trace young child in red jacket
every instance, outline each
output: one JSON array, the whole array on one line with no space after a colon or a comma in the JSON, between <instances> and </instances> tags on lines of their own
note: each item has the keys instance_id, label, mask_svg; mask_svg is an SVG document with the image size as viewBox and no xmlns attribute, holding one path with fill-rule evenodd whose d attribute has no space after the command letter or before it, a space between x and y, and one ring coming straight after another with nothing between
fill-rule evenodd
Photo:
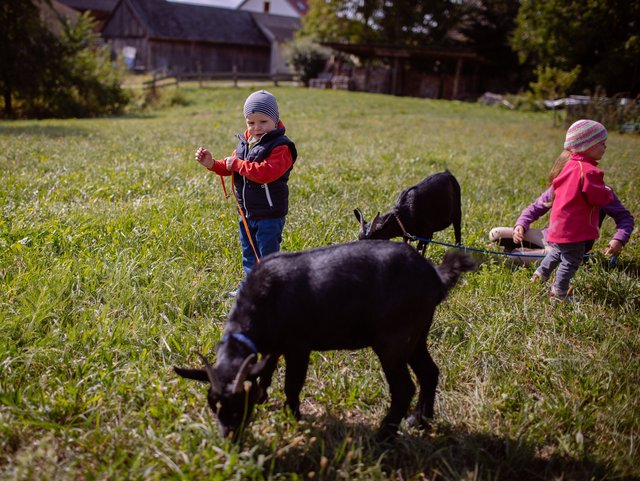
<instances>
[{"instance_id":1,"label":"young child in red jacket","mask_svg":"<svg viewBox=\"0 0 640 481\"><path fill-rule=\"evenodd\" d=\"M246 125L244 136L238 134L239 142L236 148L229 157L219 160L214 159L209 151L203 147L198 148L195 155L196 160L209 170L221 176L232 175L236 198L245 220L239 218L239 229L242 252L242 266L247 276L259 259L271 253L279 251L289 203L288 179L297 157L296 145L285 135L285 127L280 119L278 105L274 96L269 91L261 90L253 93L246 99L243 109ZM237 294L237 290L230 293L233 297Z\"/></svg>"},{"instance_id":2,"label":"young child in red jacket","mask_svg":"<svg viewBox=\"0 0 640 481\"><path fill-rule=\"evenodd\" d=\"M550 297L562 300L569 298L569 285L583 258L585 250L585 241L598 239L599 233L599 207L609 203L614 199L611 189L603 183L604 172L597 167L605 152L608 134L606 128L596 121L583 119L573 123L567 131L564 148L572 154L560 173L552 182L554 195L547 238L551 249L535 272L532 281L546 280L557 267L554 284L550 292Z\"/></svg>"}]
</instances>

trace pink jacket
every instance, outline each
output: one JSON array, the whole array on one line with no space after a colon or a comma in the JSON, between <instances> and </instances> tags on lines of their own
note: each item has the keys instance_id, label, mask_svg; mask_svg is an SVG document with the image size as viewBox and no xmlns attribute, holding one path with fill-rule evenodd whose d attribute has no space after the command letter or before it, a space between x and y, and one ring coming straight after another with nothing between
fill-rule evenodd
<instances>
[{"instance_id":1,"label":"pink jacket","mask_svg":"<svg viewBox=\"0 0 640 481\"><path fill-rule=\"evenodd\" d=\"M614 199L611 190L603 183L604 173L597 166L597 162L591 158L581 153L572 153L571 157L553 183L555 197L551 210L550 223L548 231L548 241L558 243L571 243L597 239L599 235L599 206L606 205Z\"/></svg>"}]
</instances>

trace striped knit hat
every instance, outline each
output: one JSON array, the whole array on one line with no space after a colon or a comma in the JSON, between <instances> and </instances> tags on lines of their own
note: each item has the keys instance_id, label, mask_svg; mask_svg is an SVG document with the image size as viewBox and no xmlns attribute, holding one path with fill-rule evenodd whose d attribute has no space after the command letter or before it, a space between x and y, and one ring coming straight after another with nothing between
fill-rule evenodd
<instances>
[{"instance_id":1,"label":"striped knit hat","mask_svg":"<svg viewBox=\"0 0 640 481\"><path fill-rule=\"evenodd\" d=\"M246 99L244 106L244 115L246 119L251 113L262 113L273 119L277 127L279 118L279 112L277 103L275 98L272 94L265 90L261 90L253 93Z\"/></svg>"},{"instance_id":2,"label":"striped knit hat","mask_svg":"<svg viewBox=\"0 0 640 481\"><path fill-rule=\"evenodd\" d=\"M584 152L595 145L606 140L608 136L606 128L598 122L591 120L583 119L577 121L570 126L567 132L564 147L567 150L573 152Z\"/></svg>"}]
</instances>

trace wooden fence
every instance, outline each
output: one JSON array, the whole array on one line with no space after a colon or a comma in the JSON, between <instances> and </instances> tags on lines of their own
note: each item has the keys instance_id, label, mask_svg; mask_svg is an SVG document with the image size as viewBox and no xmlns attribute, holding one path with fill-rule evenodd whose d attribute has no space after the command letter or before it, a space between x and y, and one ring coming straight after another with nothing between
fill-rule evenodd
<instances>
[{"instance_id":1,"label":"wooden fence","mask_svg":"<svg viewBox=\"0 0 640 481\"><path fill-rule=\"evenodd\" d=\"M170 86L174 86L179 87L180 82L185 81L197 81L202 88L207 81L223 80L232 81L234 86L237 87L239 81L243 80L256 81L271 81L277 86L279 81L293 81L297 79L293 74L285 73L277 73L273 74L269 73L253 72L239 72L234 69L232 72L200 72L175 74L164 72L154 72L152 79L144 82L143 88L154 92L158 89Z\"/></svg>"}]
</instances>

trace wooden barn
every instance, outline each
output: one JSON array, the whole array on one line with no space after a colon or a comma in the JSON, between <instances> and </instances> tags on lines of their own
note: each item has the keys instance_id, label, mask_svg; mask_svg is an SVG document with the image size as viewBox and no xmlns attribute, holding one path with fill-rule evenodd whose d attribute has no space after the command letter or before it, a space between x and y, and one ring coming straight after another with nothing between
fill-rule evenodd
<instances>
[{"instance_id":1,"label":"wooden barn","mask_svg":"<svg viewBox=\"0 0 640 481\"><path fill-rule=\"evenodd\" d=\"M102 35L116 53L123 53L130 66L139 71L166 71L175 75L198 73L226 73L234 71L239 73L272 74L282 68L282 64L273 53L284 36L292 36L299 23L299 19L293 19L295 25L291 26L291 19L286 20L287 31L269 35L271 30L255 21L258 14L247 11L158 0L119 0L102 30Z\"/></svg>"}]
</instances>

